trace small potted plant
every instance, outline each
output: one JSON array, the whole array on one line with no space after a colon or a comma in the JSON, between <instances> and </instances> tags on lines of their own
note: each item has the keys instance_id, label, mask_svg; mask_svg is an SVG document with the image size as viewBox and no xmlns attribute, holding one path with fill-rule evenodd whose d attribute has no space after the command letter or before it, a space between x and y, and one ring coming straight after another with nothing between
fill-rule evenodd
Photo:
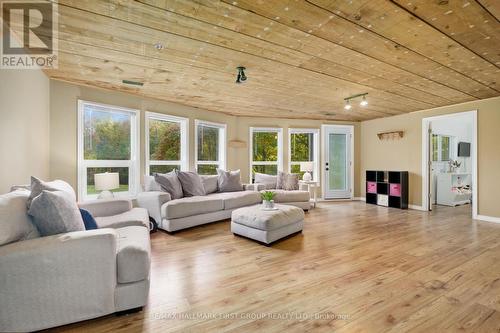
<instances>
[{"instance_id":1,"label":"small potted plant","mask_svg":"<svg viewBox=\"0 0 500 333\"><path fill-rule=\"evenodd\" d=\"M261 193L261 196L263 201L263 205L265 209L273 209L274 207L274 200L273 200L276 194L275 192L271 191L265 191Z\"/></svg>"}]
</instances>

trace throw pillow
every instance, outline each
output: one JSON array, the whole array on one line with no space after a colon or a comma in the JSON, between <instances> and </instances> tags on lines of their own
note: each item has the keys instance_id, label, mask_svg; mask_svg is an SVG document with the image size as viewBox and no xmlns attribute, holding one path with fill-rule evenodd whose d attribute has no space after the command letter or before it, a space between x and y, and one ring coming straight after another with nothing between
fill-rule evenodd
<instances>
[{"instance_id":1,"label":"throw pillow","mask_svg":"<svg viewBox=\"0 0 500 333\"><path fill-rule=\"evenodd\" d=\"M0 246L14 242L40 237L38 231L32 222L31 217L27 214L26 205L30 192L25 190L17 190L6 194L0 195Z\"/></svg>"},{"instance_id":2,"label":"throw pillow","mask_svg":"<svg viewBox=\"0 0 500 333\"><path fill-rule=\"evenodd\" d=\"M193 196L204 196L206 193L200 177L196 172L191 172L177 171L177 175L181 183L183 192L184 192L184 196L188 197Z\"/></svg>"},{"instance_id":3,"label":"throw pillow","mask_svg":"<svg viewBox=\"0 0 500 333\"><path fill-rule=\"evenodd\" d=\"M276 188L278 189L289 190L298 190L299 188L299 179L297 174L292 174L280 171L278 174L277 180L277 184Z\"/></svg>"},{"instance_id":4,"label":"throw pillow","mask_svg":"<svg viewBox=\"0 0 500 333\"><path fill-rule=\"evenodd\" d=\"M220 192L230 192L241 191L243 190L243 186L240 179L240 170L232 171L226 171L221 169L217 169L218 177L218 187Z\"/></svg>"},{"instance_id":5,"label":"throw pillow","mask_svg":"<svg viewBox=\"0 0 500 333\"><path fill-rule=\"evenodd\" d=\"M283 189L289 191L294 190L298 190L299 188L299 175L297 174L286 174L285 180L283 184Z\"/></svg>"},{"instance_id":6,"label":"throw pillow","mask_svg":"<svg viewBox=\"0 0 500 333\"><path fill-rule=\"evenodd\" d=\"M74 190L71 185L66 182L62 180L56 180L48 182L43 181L37 178L32 176L31 179L31 193L28 199L27 204L28 210L30 206L33 199L42 193L43 190L50 191L62 191L66 193L70 199L76 202L76 194Z\"/></svg>"},{"instance_id":7,"label":"throw pillow","mask_svg":"<svg viewBox=\"0 0 500 333\"><path fill-rule=\"evenodd\" d=\"M155 180L160 186L162 190L170 194L172 199L179 199L184 196L183 189L181 183L175 170L165 174L156 173L154 176Z\"/></svg>"},{"instance_id":8,"label":"throw pillow","mask_svg":"<svg viewBox=\"0 0 500 333\"><path fill-rule=\"evenodd\" d=\"M256 172L254 176L254 183L263 184L265 189L276 189L277 183L277 176L273 175L270 175Z\"/></svg>"},{"instance_id":9,"label":"throw pillow","mask_svg":"<svg viewBox=\"0 0 500 333\"><path fill-rule=\"evenodd\" d=\"M217 192L218 188L218 176L216 175L200 175L205 191L206 194Z\"/></svg>"},{"instance_id":10,"label":"throw pillow","mask_svg":"<svg viewBox=\"0 0 500 333\"><path fill-rule=\"evenodd\" d=\"M46 236L75 231L81 231L85 230L85 226L77 204L73 199L68 197L67 193L60 191L50 191L44 190L41 194L34 198L30 206L29 214L33 216L34 223L39 231L41 236Z\"/></svg>"},{"instance_id":11,"label":"throw pillow","mask_svg":"<svg viewBox=\"0 0 500 333\"><path fill-rule=\"evenodd\" d=\"M85 226L85 230L89 230L98 229L98 227L96 222L94 218L89 211L80 208L80 213L82 217Z\"/></svg>"}]
</instances>

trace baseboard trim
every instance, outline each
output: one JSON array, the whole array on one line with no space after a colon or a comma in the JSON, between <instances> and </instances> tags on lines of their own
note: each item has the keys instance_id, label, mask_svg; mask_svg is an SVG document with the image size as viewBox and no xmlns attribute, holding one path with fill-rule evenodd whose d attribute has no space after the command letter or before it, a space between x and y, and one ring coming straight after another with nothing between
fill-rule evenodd
<instances>
[{"instance_id":1,"label":"baseboard trim","mask_svg":"<svg viewBox=\"0 0 500 333\"><path fill-rule=\"evenodd\" d=\"M474 219L482 221L490 222L495 223L500 223L500 219L499 217L495 217L482 215L476 215Z\"/></svg>"},{"instance_id":2,"label":"baseboard trim","mask_svg":"<svg viewBox=\"0 0 500 333\"><path fill-rule=\"evenodd\" d=\"M414 205L408 205L408 209L409 208L413 210L426 211L422 206Z\"/></svg>"},{"instance_id":3,"label":"baseboard trim","mask_svg":"<svg viewBox=\"0 0 500 333\"><path fill-rule=\"evenodd\" d=\"M353 200L356 201L366 201L366 198L364 197L354 197Z\"/></svg>"}]
</instances>

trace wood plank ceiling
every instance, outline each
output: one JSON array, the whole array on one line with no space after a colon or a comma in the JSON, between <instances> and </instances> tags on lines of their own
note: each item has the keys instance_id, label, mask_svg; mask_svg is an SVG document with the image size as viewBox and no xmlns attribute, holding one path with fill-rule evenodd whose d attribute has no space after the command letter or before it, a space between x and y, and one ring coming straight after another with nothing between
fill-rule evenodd
<instances>
[{"instance_id":1,"label":"wood plank ceiling","mask_svg":"<svg viewBox=\"0 0 500 333\"><path fill-rule=\"evenodd\" d=\"M45 71L54 79L117 90L234 115L359 121L491 97L500 96L500 45L499 2L494 0L357 0L348 1L314 0L139 0L59 0L59 68ZM344 98L359 93L368 93L369 106L360 108L358 99L349 111L344 110ZM236 66L247 67L248 82L236 85ZM143 87L124 85L121 80L143 81ZM164 49L155 48L159 42Z\"/></svg>"}]
</instances>

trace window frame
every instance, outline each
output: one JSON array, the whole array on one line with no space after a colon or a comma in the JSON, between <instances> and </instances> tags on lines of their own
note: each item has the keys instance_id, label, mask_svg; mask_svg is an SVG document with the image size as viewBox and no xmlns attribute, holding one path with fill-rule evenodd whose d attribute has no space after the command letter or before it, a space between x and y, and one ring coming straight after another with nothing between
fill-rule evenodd
<instances>
[{"instance_id":1,"label":"window frame","mask_svg":"<svg viewBox=\"0 0 500 333\"><path fill-rule=\"evenodd\" d=\"M198 165L212 165L217 164L219 169L226 170L227 152L227 124L223 123L219 123L196 119L195 120L195 125L194 129L195 135L194 134L195 165L195 169L198 173ZM216 128L219 130L219 152L218 161L198 161L198 126L203 126L207 127Z\"/></svg>"},{"instance_id":2,"label":"window frame","mask_svg":"<svg viewBox=\"0 0 500 333\"><path fill-rule=\"evenodd\" d=\"M301 161L297 162L292 161L292 153L291 140L293 134L313 134L313 159L314 165L313 176L312 181L316 182L320 182L319 169L319 157L320 159L319 151L320 147L319 146L319 138L320 130L316 128L289 128L288 131L288 172L291 173L292 165L298 165L302 162L309 162L307 161Z\"/></svg>"},{"instance_id":3,"label":"window frame","mask_svg":"<svg viewBox=\"0 0 500 333\"><path fill-rule=\"evenodd\" d=\"M253 165L277 165L277 172L283 171L283 128L275 127L249 127L249 179L250 183L253 183ZM278 137L277 143L278 147L277 152L277 161L261 161L253 162L253 134L256 132L273 132L277 133Z\"/></svg>"},{"instance_id":4,"label":"window frame","mask_svg":"<svg viewBox=\"0 0 500 333\"><path fill-rule=\"evenodd\" d=\"M97 198L98 194L87 195L87 168L107 168L127 167L129 171L129 190L125 192L114 192L115 197L133 197L139 192L140 186L139 174L140 172L140 161L138 157L140 149L140 142L139 138L140 128L139 110L130 108L78 99L77 116L77 160L78 178L77 183L78 191L78 198L83 201ZM104 108L108 108L118 112L130 114L130 160L85 160L84 155L84 105L91 105Z\"/></svg>"},{"instance_id":5,"label":"window frame","mask_svg":"<svg viewBox=\"0 0 500 333\"><path fill-rule=\"evenodd\" d=\"M189 118L169 115L161 113L146 111L145 114L145 129L144 133L145 139L145 175L150 176L150 167L153 165L180 165L180 171L189 171ZM149 132L150 120L154 120L179 123L181 131L180 148L180 160L164 160L158 161L154 160L150 160L150 141Z\"/></svg>"},{"instance_id":6,"label":"window frame","mask_svg":"<svg viewBox=\"0 0 500 333\"><path fill-rule=\"evenodd\" d=\"M449 162L449 161L454 159L455 157L455 151L454 147L455 137L450 135L444 135L436 133L432 133L431 140L431 144L433 144L433 136L437 136L437 160L434 160L433 152L433 147L432 145L431 154L431 161L436 163L441 162ZM444 137L448 138L448 160L443 160L442 151L443 153L443 139Z\"/></svg>"}]
</instances>

